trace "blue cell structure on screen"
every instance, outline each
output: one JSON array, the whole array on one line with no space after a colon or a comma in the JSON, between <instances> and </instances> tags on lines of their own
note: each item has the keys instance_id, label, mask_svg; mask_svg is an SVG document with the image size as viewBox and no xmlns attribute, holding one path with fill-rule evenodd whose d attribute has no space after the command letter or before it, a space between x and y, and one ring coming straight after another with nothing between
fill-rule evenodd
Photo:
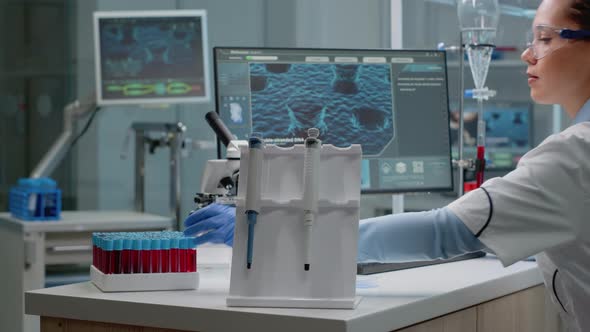
<instances>
[{"instance_id":1,"label":"blue cell structure on screen","mask_svg":"<svg viewBox=\"0 0 590 332\"><path fill-rule=\"evenodd\" d=\"M250 79L252 131L265 133L265 139L278 145L285 146L303 142L308 128L315 127L319 129L322 140L336 146L346 147L352 144L362 144L364 155L379 155L394 138L393 103L390 66L385 64L313 64L249 63Z\"/></svg>"}]
</instances>

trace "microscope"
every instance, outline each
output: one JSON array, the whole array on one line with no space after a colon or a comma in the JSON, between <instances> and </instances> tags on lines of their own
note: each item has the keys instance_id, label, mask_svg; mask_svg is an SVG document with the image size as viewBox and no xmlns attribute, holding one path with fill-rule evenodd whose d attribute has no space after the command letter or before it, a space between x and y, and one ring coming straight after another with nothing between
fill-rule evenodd
<instances>
[{"instance_id":1,"label":"microscope","mask_svg":"<svg viewBox=\"0 0 590 332\"><path fill-rule=\"evenodd\" d=\"M234 137L225 125L216 112L212 111L206 114L206 120L215 133L218 139L226 148L226 158L222 159L208 160L205 167L202 177L200 191L195 195L194 200L196 204L196 210L202 208L212 203L235 205L235 199L237 195L239 175L240 157L240 149L248 147L248 142L244 140L235 140Z\"/></svg>"}]
</instances>

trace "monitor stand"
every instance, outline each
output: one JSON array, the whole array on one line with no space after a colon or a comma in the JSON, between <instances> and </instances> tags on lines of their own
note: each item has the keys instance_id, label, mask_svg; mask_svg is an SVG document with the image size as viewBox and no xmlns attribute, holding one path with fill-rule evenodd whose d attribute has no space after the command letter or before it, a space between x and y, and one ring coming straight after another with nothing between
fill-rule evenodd
<instances>
[{"instance_id":1,"label":"monitor stand","mask_svg":"<svg viewBox=\"0 0 590 332\"><path fill-rule=\"evenodd\" d=\"M396 214L403 213L404 211L404 195L402 194L393 194L392 197L392 214Z\"/></svg>"}]
</instances>

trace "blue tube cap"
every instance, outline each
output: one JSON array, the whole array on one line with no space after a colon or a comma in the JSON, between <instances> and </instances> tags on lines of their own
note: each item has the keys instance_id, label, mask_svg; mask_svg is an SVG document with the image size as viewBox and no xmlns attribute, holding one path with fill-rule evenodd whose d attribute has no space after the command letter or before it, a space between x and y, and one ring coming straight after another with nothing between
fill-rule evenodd
<instances>
[{"instance_id":1,"label":"blue tube cap","mask_svg":"<svg viewBox=\"0 0 590 332\"><path fill-rule=\"evenodd\" d=\"M114 248L114 241L111 239L105 239L103 243L104 243L104 247L103 249L107 251L112 251Z\"/></svg>"},{"instance_id":2,"label":"blue tube cap","mask_svg":"<svg viewBox=\"0 0 590 332\"><path fill-rule=\"evenodd\" d=\"M133 239L132 244L132 250L142 250L142 240L140 239Z\"/></svg>"},{"instance_id":3,"label":"blue tube cap","mask_svg":"<svg viewBox=\"0 0 590 332\"><path fill-rule=\"evenodd\" d=\"M151 240L149 239L145 239L141 240L142 242L142 249L145 250L150 250L151 248Z\"/></svg>"},{"instance_id":4,"label":"blue tube cap","mask_svg":"<svg viewBox=\"0 0 590 332\"><path fill-rule=\"evenodd\" d=\"M180 245L180 249L187 249L191 247L192 247L192 242L190 238L186 237L182 238L181 238L179 242Z\"/></svg>"},{"instance_id":5,"label":"blue tube cap","mask_svg":"<svg viewBox=\"0 0 590 332\"><path fill-rule=\"evenodd\" d=\"M132 239L129 238L125 238L123 244L123 248L124 250L128 250L132 249L133 243Z\"/></svg>"}]
</instances>

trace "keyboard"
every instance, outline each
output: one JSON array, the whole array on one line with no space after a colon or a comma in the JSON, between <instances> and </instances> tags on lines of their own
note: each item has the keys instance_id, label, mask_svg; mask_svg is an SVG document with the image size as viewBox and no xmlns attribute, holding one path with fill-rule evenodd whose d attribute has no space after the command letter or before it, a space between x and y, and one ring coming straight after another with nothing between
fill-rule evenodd
<instances>
[{"instance_id":1,"label":"keyboard","mask_svg":"<svg viewBox=\"0 0 590 332\"><path fill-rule=\"evenodd\" d=\"M482 257L486 255L486 253L482 251L461 255L450 259L427 260L423 261L402 262L396 263L357 263L357 274L362 275L367 275L371 274L395 271L419 267L441 264L452 262L454 262Z\"/></svg>"}]
</instances>

